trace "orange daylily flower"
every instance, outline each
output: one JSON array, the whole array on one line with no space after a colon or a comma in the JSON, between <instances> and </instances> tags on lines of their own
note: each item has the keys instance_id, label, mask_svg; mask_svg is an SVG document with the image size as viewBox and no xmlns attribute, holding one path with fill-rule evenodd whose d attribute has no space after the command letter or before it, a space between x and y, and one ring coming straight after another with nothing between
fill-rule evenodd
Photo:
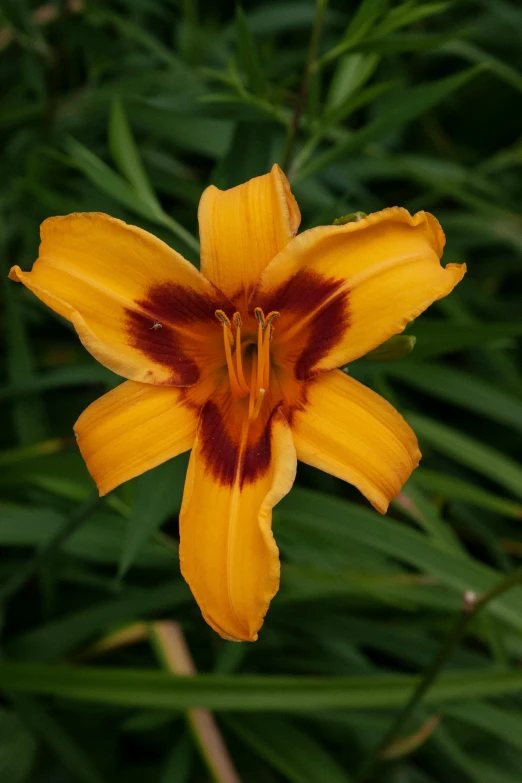
<instances>
[{"instance_id":1,"label":"orange daylily flower","mask_svg":"<svg viewBox=\"0 0 522 783\"><path fill-rule=\"evenodd\" d=\"M355 485L382 514L421 459L416 437L405 421L386 400L337 369L371 350L399 332L434 301L448 294L464 275L465 265L439 265L445 238L436 218L422 211L413 216L400 207L386 209L351 224L313 228L296 237L301 215L284 173L275 165L270 173L224 192L210 186L200 201L201 273L172 248L147 232L101 213L73 214L46 220L42 225L40 255L29 274L14 266L10 275L73 324L84 346L97 360L128 380L90 405L74 425L79 447L101 494L187 450L192 449L180 518L180 558L182 571L208 623L224 638L254 641L279 584L280 560L271 529L272 508L292 488L298 459Z\"/></svg>"}]
</instances>

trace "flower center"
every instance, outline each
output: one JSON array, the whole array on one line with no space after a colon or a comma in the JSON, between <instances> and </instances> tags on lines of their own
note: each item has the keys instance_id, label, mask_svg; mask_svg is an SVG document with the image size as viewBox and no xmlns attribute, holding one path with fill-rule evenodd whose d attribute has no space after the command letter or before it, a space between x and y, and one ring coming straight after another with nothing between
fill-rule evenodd
<instances>
[{"instance_id":1,"label":"flower center","mask_svg":"<svg viewBox=\"0 0 522 783\"><path fill-rule=\"evenodd\" d=\"M269 388L270 376L270 344L273 337L274 327L272 322L280 315L276 310L271 312L265 317L262 308L255 308L254 312L257 322L257 342L248 339L243 346L241 337L242 321L239 311L234 313L231 322L227 315L221 310L216 310L215 315L223 327L223 336L231 393L235 399L249 397L249 404L248 417L252 420L258 416L265 396ZM247 384L243 368L243 353L252 346L256 349L252 351L251 360L250 379Z\"/></svg>"}]
</instances>

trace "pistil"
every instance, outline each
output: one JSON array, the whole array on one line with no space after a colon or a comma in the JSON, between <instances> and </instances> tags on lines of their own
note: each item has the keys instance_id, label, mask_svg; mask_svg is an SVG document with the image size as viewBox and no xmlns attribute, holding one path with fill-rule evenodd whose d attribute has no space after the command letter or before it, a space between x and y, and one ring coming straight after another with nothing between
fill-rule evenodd
<instances>
[{"instance_id":1,"label":"pistil","mask_svg":"<svg viewBox=\"0 0 522 783\"><path fill-rule=\"evenodd\" d=\"M245 394L249 393L249 388L246 382L244 375L242 363L241 334L241 328L242 324L239 312L233 314L233 320L236 327L236 351L235 349L236 362L237 376L239 384L242 388Z\"/></svg>"}]
</instances>

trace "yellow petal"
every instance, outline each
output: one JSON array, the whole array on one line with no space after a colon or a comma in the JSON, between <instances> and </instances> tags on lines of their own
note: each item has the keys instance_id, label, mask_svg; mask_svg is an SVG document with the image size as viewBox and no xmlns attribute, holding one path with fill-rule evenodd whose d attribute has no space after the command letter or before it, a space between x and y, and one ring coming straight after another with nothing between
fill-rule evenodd
<instances>
[{"instance_id":1,"label":"yellow petal","mask_svg":"<svg viewBox=\"0 0 522 783\"><path fill-rule=\"evenodd\" d=\"M24 284L50 307L73 323L85 347L103 364L120 375L139 382L181 385L191 385L224 363L221 330L213 314L217 308L230 309L230 304L190 263L164 243L146 231L100 213L78 213L46 220L41 227L41 241L39 257L29 274L14 266L9 277Z\"/></svg>"},{"instance_id":2,"label":"yellow petal","mask_svg":"<svg viewBox=\"0 0 522 783\"><path fill-rule=\"evenodd\" d=\"M442 230L434 217L424 212L411 216L406 210L395 207L371 215L357 223L311 229L296 237L266 268L251 298L251 305L281 312L274 339L274 353L283 364L293 364L297 378L306 379L319 372L341 366L365 354L402 330L434 301L447 295L465 274L465 265L448 264L444 269L440 263L444 242Z\"/></svg>"},{"instance_id":3,"label":"yellow petal","mask_svg":"<svg viewBox=\"0 0 522 783\"><path fill-rule=\"evenodd\" d=\"M389 502L396 497L421 458L415 434L399 413L382 397L340 371L335 370L320 375L308 383L306 402L291 415L291 428L299 460L325 471L356 486L380 513L386 513Z\"/></svg>"},{"instance_id":4,"label":"yellow petal","mask_svg":"<svg viewBox=\"0 0 522 783\"><path fill-rule=\"evenodd\" d=\"M279 564L278 549L271 531L272 508L291 488L296 472L296 454L287 421L277 408L268 411L262 420L249 424L246 415L248 404L243 401L230 402L228 391L213 396L202 411L197 438L190 458L180 519L180 557L181 569L200 607L206 621L224 638L240 641L255 641L270 602L279 587Z\"/></svg>"},{"instance_id":5,"label":"yellow petal","mask_svg":"<svg viewBox=\"0 0 522 783\"><path fill-rule=\"evenodd\" d=\"M94 402L82 413L74 427L81 453L98 487L100 495L104 495L120 484L191 448L196 434L199 411L212 391L213 381L210 377L202 383L190 388L162 387L127 381Z\"/></svg>"},{"instance_id":6,"label":"yellow petal","mask_svg":"<svg viewBox=\"0 0 522 783\"><path fill-rule=\"evenodd\" d=\"M270 173L253 179L232 189L222 191L213 186L207 187L201 198L198 212L201 243L201 271L240 308L244 310L250 293L265 267L296 233L300 222L300 212L285 176L278 165L274 165Z\"/></svg>"}]
</instances>

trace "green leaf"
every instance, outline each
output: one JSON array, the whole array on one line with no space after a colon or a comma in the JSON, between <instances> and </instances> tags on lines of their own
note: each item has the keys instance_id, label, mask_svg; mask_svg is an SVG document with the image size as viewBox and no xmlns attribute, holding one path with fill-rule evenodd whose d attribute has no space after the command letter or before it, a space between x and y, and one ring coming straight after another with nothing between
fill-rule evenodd
<instances>
[{"instance_id":1,"label":"green leaf","mask_svg":"<svg viewBox=\"0 0 522 783\"><path fill-rule=\"evenodd\" d=\"M236 126L229 150L220 167L214 180L215 184L223 188L230 188L241 184L251 178L266 174L270 169L273 162L271 155L271 141L274 134L274 123L264 122L244 122L238 121Z\"/></svg>"},{"instance_id":2,"label":"green leaf","mask_svg":"<svg viewBox=\"0 0 522 783\"><path fill-rule=\"evenodd\" d=\"M415 413L407 413L406 418L420 439L445 455L491 479L512 492L516 496L522 499L522 466L501 452L476 440L465 434L451 427Z\"/></svg>"},{"instance_id":3,"label":"green leaf","mask_svg":"<svg viewBox=\"0 0 522 783\"><path fill-rule=\"evenodd\" d=\"M107 194L123 205L145 218L153 222L167 227L193 250L199 251L199 242L183 227L176 221L141 195L128 183L103 162L100 158L70 136L66 142L66 148L76 164L89 180Z\"/></svg>"},{"instance_id":4,"label":"green leaf","mask_svg":"<svg viewBox=\"0 0 522 783\"><path fill-rule=\"evenodd\" d=\"M9 695L15 707L23 722L31 731L48 745L62 765L74 775L75 779L84 783L105 783L105 779L96 768L87 754L50 712L46 710L33 698L26 694L17 693Z\"/></svg>"},{"instance_id":5,"label":"green leaf","mask_svg":"<svg viewBox=\"0 0 522 783\"><path fill-rule=\"evenodd\" d=\"M453 56L457 55L471 62L483 65L491 72L520 92L522 89L522 73L518 70L498 58L493 56L483 49L468 41L456 40L445 42L440 48L441 52Z\"/></svg>"},{"instance_id":6,"label":"green leaf","mask_svg":"<svg viewBox=\"0 0 522 783\"><path fill-rule=\"evenodd\" d=\"M340 61L330 84L326 102L325 112L328 116L334 112L358 91L371 77L375 71L379 62L379 57L376 53L363 54L362 52L349 55L345 55Z\"/></svg>"},{"instance_id":7,"label":"green leaf","mask_svg":"<svg viewBox=\"0 0 522 783\"><path fill-rule=\"evenodd\" d=\"M109 144L113 158L120 171L132 186L140 199L149 204L152 211L163 212L153 191L144 168L136 143L133 136L121 101L117 98L112 105L109 126Z\"/></svg>"},{"instance_id":8,"label":"green leaf","mask_svg":"<svg viewBox=\"0 0 522 783\"><path fill-rule=\"evenodd\" d=\"M51 665L1 661L0 666L0 688L18 692L32 693L103 704L168 710L198 708L227 711L276 711L291 712L325 709L389 709L402 706L418 682L418 677L409 675L366 675L359 677L258 676L254 675L232 676L219 675L175 676L163 672L138 669ZM520 692L522 688L522 673L518 671L479 670L444 672L426 696L426 703L433 704Z\"/></svg>"},{"instance_id":9,"label":"green leaf","mask_svg":"<svg viewBox=\"0 0 522 783\"><path fill-rule=\"evenodd\" d=\"M450 551L444 546L422 534L410 529L405 525L380 516L374 511L318 493L295 488L276 508L276 516L282 523L276 527L276 537L288 536L291 529L296 540L309 535L316 548L323 551L324 557L329 550L348 550L354 540L396 558L438 579L443 584L462 594L469 589L479 594L490 589L502 580L502 575L487 566L464 555ZM489 605L488 611L518 629L522 629L522 587L516 587Z\"/></svg>"},{"instance_id":10,"label":"green leaf","mask_svg":"<svg viewBox=\"0 0 522 783\"><path fill-rule=\"evenodd\" d=\"M35 377L35 362L21 303L22 287L8 279L4 265L0 263L0 270L2 274L3 308L5 320L5 336L7 356L7 369L10 385L25 388L31 385ZM45 413L41 399L36 392L16 397L12 402L12 419L18 442L21 446L45 439L46 433ZM4 244L0 235L0 249L5 254ZM3 228L0 223L0 233Z\"/></svg>"},{"instance_id":11,"label":"green leaf","mask_svg":"<svg viewBox=\"0 0 522 783\"><path fill-rule=\"evenodd\" d=\"M35 374L31 377L4 385L0 387L0 400L31 395L31 393L74 386L81 386L96 383L110 383L117 377L110 370L93 361L80 364L74 364L56 368L40 374Z\"/></svg>"},{"instance_id":12,"label":"green leaf","mask_svg":"<svg viewBox=\"0 0 522 783\"><path fill-rule=\"evenodd\" d=\"M135 494L131 515L127 522L127 530L119 564L118 577L122 578L150 537L166 519L180 508L187 464L187 459L178 458L169 461L135 479L133 483Z\"/></svg>"},{"instance_id":13,"label":"green leaf","mask_svg":"<svg viewBox=\"0 0 522 783\"><path fill-rule=\"evenodd\" d=\"M63 551L72 556L96 563L115 565L121 558L121 550L126 530L126 522L120 518L103 512L96 512L87 523L69 537L63 545ZM52 538L64 524L65 516L51 509L40 509L0 503L0 545L15 547L40 547ZM141 547L140 555L134 554L136 565L166 569L172 568L177 562L176 547L170 548L155 541L151 541ZM39 482L35 478L34 483L43 487L47 486L44 478Z\"/></svg>"},{"instance_id":14,"label":"green leaf","mask_svg":"<svg viewBox=\"0 0 522 783\"><path fill-rule=\"evenodd\" d=\"M254 7L248 14L250 30L259 35L267 35L295 30L300 31L304 28L307 32L315 20L315 7L310 2L298 0L291 0L281 2L265 3L261 6ZM344 16L333 11L326 15L326 24L338 26Z\"/></svg>"},{"instance_id":15,"label":"green leaf","mask_svg":"<svg viewBox=\"0 0 522 783\"><path fill-rule=\"evenodd\" d=\"M429 3L413 4L405 2L393 8L379 24L376 30L376 35L388 35L392 32L405 26L416 23L431 16L445 12L453 3L444 1L442 2L433 2Z\"/></svg>"},{"instance_id":16,"label":"green leaf","mask_svg":"<svg viewBox=\"0 0 522 783\"><path fill-rule=\"evenodd\" d=\"M157 218L157 208L153 206L122 177L115 172L97 156L73 138L67 138L66 143L66 148L79 169L83 172L88 179L105 193L113 198L119 203L146 218L155 222Z\"/></svg>"},{"instance_id":17,"label":"green leaf","mask_svg":"<svg viewBox=\"0 0 522 783\"><path fill-rule=\"evenodd\" d=\"M342 123L357 110L369 104L373 103L392 88L396 88L399 80L395 79L380 82L349 94L346 99L338 103L327 112L323 116L320 121L320 128L316 138L320 138L326 134L331 125Z\"/></svg>"},{"instance_id":18,"label":"green leaf","mask_svg":"<svg viewBox=\"0 0 522 783\"><path fill-rule=\"evenodd\" d=\"M435 358L442 355L449 354L479 346L490 345L494 346L495 341L522 336L522 323L496 323L474 325L450 323L423 318L415 323L416 347L412 360L417 361Z\"/></svg>"},{"instance_id":19,"label":"green leaf","mask_svg":"<svg viewBox=\"0 0 522 783\"><path fill-rule=\"evenodd\" d=\"M287 779L293 783L348 783L351 779L330 754L308 734L289 720L278 716L242 715L240 719L227 717L226 723L245 745L249 746Z\"/></svg>"},{"instance_id":20,"label":"green leaf","mask_svg":"<svg viewBox=\"0 0 522 783\"><path fill-rule=\"evenodd\" d=\"M522 505L513 501L498 496L459 478L423 468L417 468L413 476L412 481L435 494L442 496L445 500L459 500L518 520L522 519Z\"/></svg>"},{"instance_id":21,"label":"green leaf","mask_svg":"<svg viewBox=\"0 0 522 783\"><path fill-rule=\"evenodd\" d=\"M3 707L0 710L0 779L4 783L25 783L29 774L35 756L36 743L16 714Z\"/></svg>"},{"instance_id":22,"label":"green leaf","mask_svg":"<svg viewBox=\"0 0 522 783\"><path fill-rule=\"evenodd\" d=\"M394 362L405 357L413 351L416 343L416 337L413 335L395 335L363 357L366 360L381 362Z\"/></svg>"},{"instance_id":23,"label":"green leaf","mask_svg":"<svg viewBox=\"0 0 522 783\"><path fill-rule=\"evenodd\" d=\"M493 384L458 370L440 365L421 363L411 363L386 367L386 374L428 394L487 417L493 420L509 426L522 433L522 402L515 397L503 391Z\"/></svg>"},{"instance_id":24,"label":"green leaf","mask_svg":"<svg viewBox=\"0 0 522 783\"><path fill-rule=\"evenodd\" d=\"M151 615L155 615L183 604L190 599L190 591L184 582L171 580L149 588L131 588L121 597L99 603L87 609L76 610L69 615L62 617L14 638L9 645L9 653L15 657L43 661L47 661L62 657L89 640L96 634L101 634L117 626Z\"/></svg>"},{"instance_id":25,"label":"green leaf","mask_svg":"<svg viewBox=\"0 0 522 783\"><path fill-rule=\"evenodd\" d=\"M193 745L188 734L183 734L177 741L169 754L160 779L159 783L188 783L191 772L192 764L194 753Z\"/></svg>"},{"instance_id":26,"label":"green leaf","mask_svg":"<svg viewBox=\"0 0 522 783\"><path fill-rule=\"evenodd\" d=\"M388 3L387 0L362 0L357 9L340 43L326 53L320 60L321 64L325 64L334 60L367 36L374 26L379 17L387 7Z\"/></svg>"},{"instance_id":27,"label":"green leaf","mask_svg":"<svg viewBox=\"0 0 522 783\"><path fill-rule=\"evenodd\" d=\"M400 494L392 503L402 509L409 517L413 519L438 543L455 552L463 552L464 550L458 538L451 527L442 519L434 505L427 499L422 491L417 487L414 478L418 475L416 470L412 478L405 484Z\"/></svg>"},{"instance_id":28,"label":"green leaf","mask_svg":"<svg viewBox=\"0 0 522 783\"><path fill-rule=\"evenodd\" d=\"M128 112L133 128L144 131L148 134L153 134L154 138L162 140L184 152L194 152L211 159L220 159L229 148L234 128L233 124L229 119L200 116L197 104L192 113L183 113L176 111L177 101L173 101L173 107L169 104L163 107L155 104L150 106L141 103L134 107L129 105ZM197 103L201 103L206 96L202 95Z\"/></svg>"},{"instance_id":29,"label":"green leaf","mask_svg":"<svg viewBox=\"0 0 522 783\"><path fill-rule=\"evenodd\" d=\"M333 164L338 159L353 152L368 143L410 122L414 119L424 114L454 92L466 84L483 70L480 65L460 73L437 81L417 86L407 89L396 97L389 108L385 110L375 119L360 130L350 135L346 140L339 143L315 158L307 167L303 169L296 179L300 181L305 179Z\"/></svg>"},{"instance_id":30,"label":"green leaf","mask_svg":"<svg viewBox=\"0 0 522 783\"><path fill-rule=\"evenodd\" d=\"M447 705L442 708L443 714L483 730L518 749L522 750L522 719L519 714L485 702L475 701L457 704Z\"/></svg>"},{"instance_id":31,"label":"green leaf","mask_svg":"<svg viewBox=\"0 0 522 783\"><path fill-rule=\"evenodd\" d=\"M266 94L267 86L265 78L262 70L258 51L246 17L241 6L237 4L235 21L236 27L236 38L239 63L247 78L247 85L253 93L262 97Z\"/></svg>"}]
</instances>

